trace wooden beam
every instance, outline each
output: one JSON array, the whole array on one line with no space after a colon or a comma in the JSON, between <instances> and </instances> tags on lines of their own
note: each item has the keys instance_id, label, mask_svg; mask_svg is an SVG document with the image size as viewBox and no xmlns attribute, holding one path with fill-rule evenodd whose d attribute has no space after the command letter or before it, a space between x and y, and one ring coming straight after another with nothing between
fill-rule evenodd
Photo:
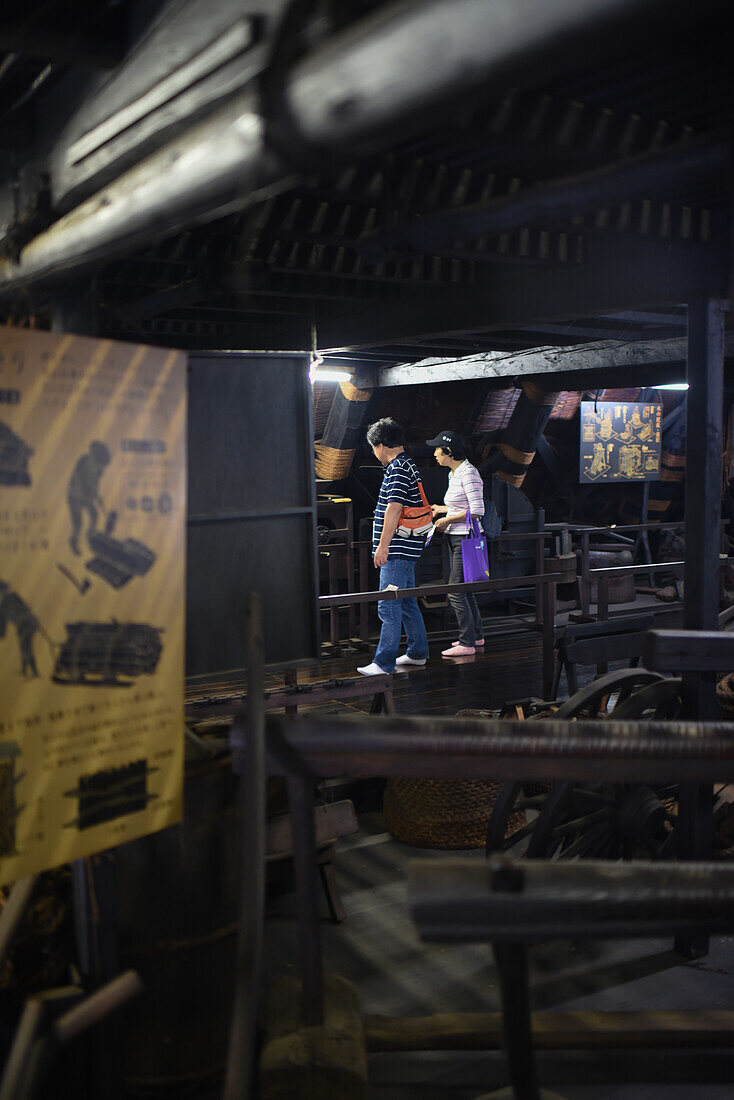
<instances>
[{"instance_id":1,"label":"wooden beam","mask_svg":"<svg viewBox=\"0 0 734 1100\"><path fill-rule=\"evenodd\" d=\"M696 1011L630 1011L536 1012L532 1014L533 1045L540 1050L573 1050L734 1047L734 1012L723 1010ZM503 1046L502 1013L442 1013L423 1017L367 1016L364 1021L368 1052L435 1050L496 1050Z\"/></svg>"},{"instance_id":2,"label":"wooden beam","mask_svg":"<svg viewBox=\"0 0 734 1100\"><path fill-rule=\"evenodd\" d=\"M627 342L611 340L558 347L543 347L514 353L498 352L483 352L472 356L456 358L430 358L414 363L409 363L378 369L377 384L382 387L451 381L504 378L528 375L575 372L626 367L635 367L686 361L687 342L685 337L660 340ZM734 354L734 333L726 336L726 354Z\"/></svg>"},{"instance_id":3,"label":"wooden beam","mask_svg":"<svg viewBox=\"0 0 734 1100\"><path fill-rule=\"evenodd\" d=\"M645 636L644 667L652 670L672 673L687 672L727 672L734 668L734 633L708 630L651 630ZM718 591L718 585L713 583L714 590Z\"/></svg>"}]
</instances>

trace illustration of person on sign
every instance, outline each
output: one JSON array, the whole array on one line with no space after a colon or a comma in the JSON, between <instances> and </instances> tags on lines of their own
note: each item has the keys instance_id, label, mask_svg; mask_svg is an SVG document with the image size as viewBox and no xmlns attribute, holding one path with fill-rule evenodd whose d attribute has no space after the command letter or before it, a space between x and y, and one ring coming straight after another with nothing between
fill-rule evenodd
<instances>
[{"instance_id":1,"label":"illustration of person on sign","mask_svg":"<svg viewBox=\"0 0 734 1100\"><path fill-rule=\"evenodd\" d=\"M13 590L7 582L0 580L0 639L5 637L8 624L13 624L16 629L21 658L21 674L27 678L37 678L38 674L33 648L34 637L40 626L39 621L24 600Z\"/></svg>"},{"instance_id":2,"label":"illustration of person on sign","mask_svg":"<svg viewBox=\"0 0 734 1100\"><path fill-rule=\"evenodd\" d=\"M104 504L99 493L99 484L103 473L110 462L110 451L104 443L94 440L89 447L89 451L77 461L67 487L67 500L70 511L72 533L69 541L73 554L80 555L79 536L81 532L84 512L88 515L87 535L97 529L98 507L104 509Z\"/></svg>"}]
</instances>

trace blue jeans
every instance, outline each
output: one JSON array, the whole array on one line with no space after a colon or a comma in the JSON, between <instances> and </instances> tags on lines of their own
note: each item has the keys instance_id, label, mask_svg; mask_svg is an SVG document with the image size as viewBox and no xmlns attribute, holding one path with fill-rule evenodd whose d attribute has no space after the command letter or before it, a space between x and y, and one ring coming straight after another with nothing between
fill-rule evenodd
<instances>
[{"instance_id":1,"label":"blue jeans","mask_svg":"<svg viewBox=\"0 0 734 1100\"><path fill-rule=\"evenodd\" d=\"M380 638L374 661L386 674L393 671L400 644L402 626L407 634L407 655L414 659L426 659L429 654L427 635L423 619L416 598L397 600L382 600L378 602L378 616L382 624ZM410 588L415 586L415 561L395 557L380 568L379 586L381 591L391 583L399 588Z\"/></svg>"}]
</instances>

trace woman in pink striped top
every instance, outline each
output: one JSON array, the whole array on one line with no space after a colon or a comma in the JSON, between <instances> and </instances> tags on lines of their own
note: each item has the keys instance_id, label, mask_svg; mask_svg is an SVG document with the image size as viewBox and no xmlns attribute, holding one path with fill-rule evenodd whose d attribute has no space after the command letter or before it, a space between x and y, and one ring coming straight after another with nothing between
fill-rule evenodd
<instances>
[{"instance_id":1,"label":"woman in pink striped top","mask_svg":"<svg viewBox=\"0 0 734 1100\"><path fill-rule=\"evenodd\" d=\"M431 506L436 528L448 536L450 555L450 570L449 583L462 583L464 579L461 547L467 528L466 511L478 519L484 515L483 483L479 472L466 458L466 446L462 436L452 431L441 431L435 439L426 441L428 446L432 446L437 463L449 469L449 481L443 504ZM450 593L448 599L457 617L460 638L442 653L442 657L454 657L475 654L476 648L484 646L483 625L475 595L471 593Z\"/></svg>"}]
</instances>

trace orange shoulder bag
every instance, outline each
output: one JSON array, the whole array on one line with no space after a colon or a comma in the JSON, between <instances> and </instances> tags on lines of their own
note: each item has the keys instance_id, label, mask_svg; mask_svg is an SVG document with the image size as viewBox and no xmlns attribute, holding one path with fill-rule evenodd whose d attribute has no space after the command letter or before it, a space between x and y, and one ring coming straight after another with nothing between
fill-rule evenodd
<instances>
[{"instance_id":1,"label":"orange shoulder bag","mask_svg":"<svg viewBox=\"0 0 734 1100\"><path fill-rule=\"evenodd\" d=\"M416 506L404 506L401 513L399 525L397 531L404 536L422 535L428 532L432 527L433 523L431 507L426 497L421 481L417 479L417 487L423 504Z\"/></svg>"}]
</instances>

